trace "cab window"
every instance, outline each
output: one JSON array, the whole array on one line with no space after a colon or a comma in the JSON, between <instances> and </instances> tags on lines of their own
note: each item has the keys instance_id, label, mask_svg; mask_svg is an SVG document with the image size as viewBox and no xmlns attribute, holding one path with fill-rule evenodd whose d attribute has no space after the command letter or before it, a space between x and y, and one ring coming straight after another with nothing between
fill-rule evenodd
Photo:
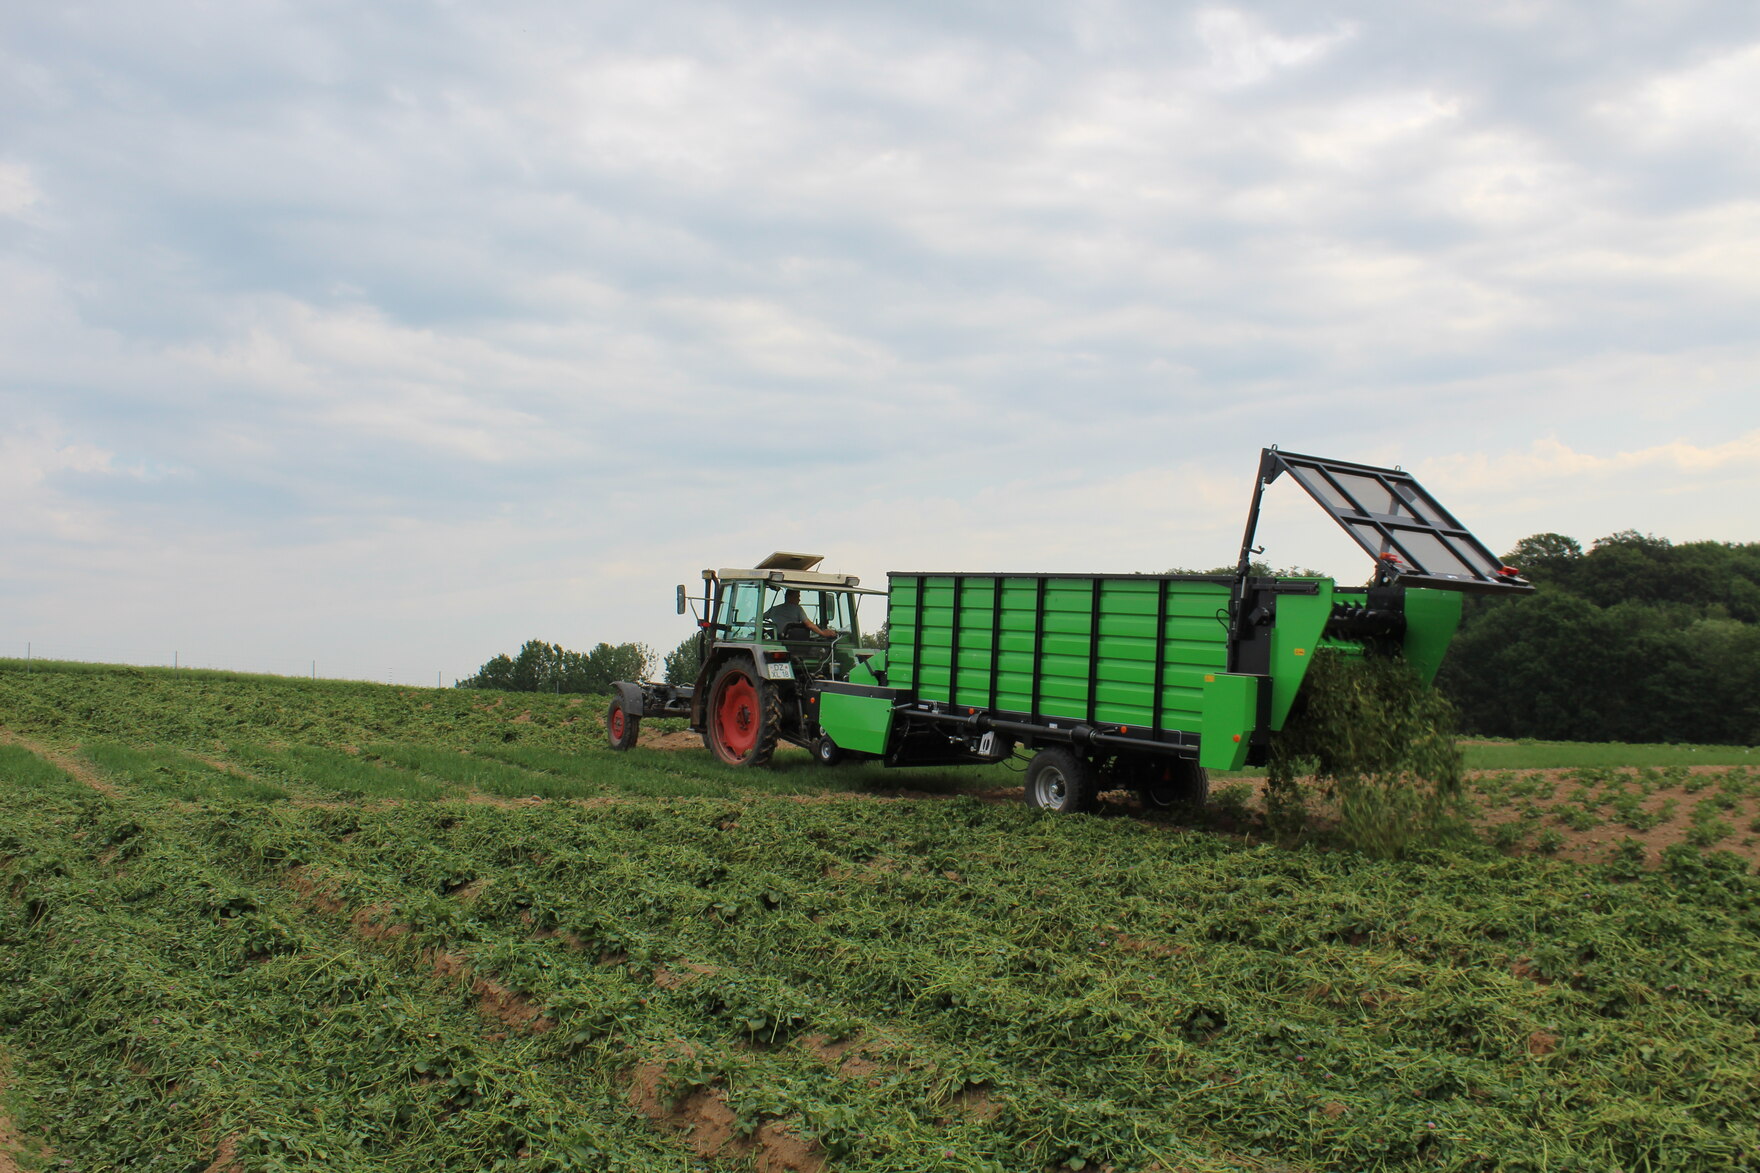
<instances>
[{"instance_id":1,"label":"cab window","mask_svg":"<svg viewBox=\"0 0 1760 1173\"><path fill-rule=\"evenodd\" d=\"M757 581L723 582L718 621L726 626L722 639L751 641L757 639L762 587Z\"/></svg>"}]
</instances>

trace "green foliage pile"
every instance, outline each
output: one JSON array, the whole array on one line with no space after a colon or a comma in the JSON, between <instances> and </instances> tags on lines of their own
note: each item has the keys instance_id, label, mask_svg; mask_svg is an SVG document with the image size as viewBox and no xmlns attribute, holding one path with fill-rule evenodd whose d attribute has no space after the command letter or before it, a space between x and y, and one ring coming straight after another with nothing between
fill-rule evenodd
<instances>
[{"instance_id":1,"label":"green foliage pile","mask_svg":"<svg viewBox=\"0 0 1760 1173\"><path fill-rule=\"evenodd\" d=\"M1539 534L1525 539L1504 558L1536 582L1535 596L1511 600L1470 599L1465 619L1436 683L1459 708L1464 728L1480 735L1560 740L1760 745L1760 544L1683 543L1626 531L1599 540L1587 553L1567 535Z\"/></svg>"},{"instance_id":2,"label":"green foliage pile","mask_svg":"<svg viewBox=\"0 0 1760 1173\"><path fill-rule=\"evenodd\" d=\"M654 659L652 651L638 642L613 645L602 642L585 654L539 640L528 640L514 657L502 653L486 663L474 674L455 686L468 689L494 689L517 692L582 693L606 694L614 681L644 680Z\"/></svg>"},{"instance_id":3,"label":"green foliage pile","mask_svg":"<svg viewBox=\"0 0 1760 1173\"><path fill-rule=\"evenodd\" d=\"M1296 707L1282 732L1274 738L1267 773L1266 809L1274 830L1299 831L1309 812L1301 778L1311 777L1325 797L1335 802L1339 836L1345 845L1381 857L1397 856L1416 843L1436 841L1459 828L1463 770L1461 753L1454 739L1455 716L1450 704L1401 658L1321 649L1315 654Z\"/></svg>"}]
</instances>

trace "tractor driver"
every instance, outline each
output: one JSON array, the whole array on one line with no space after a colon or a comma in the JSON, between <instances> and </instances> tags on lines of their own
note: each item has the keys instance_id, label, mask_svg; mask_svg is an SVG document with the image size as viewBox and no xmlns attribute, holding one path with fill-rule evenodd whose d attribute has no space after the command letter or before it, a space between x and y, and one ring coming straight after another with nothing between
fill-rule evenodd
<instances>
[{"instance_id":1,"label":"tractor driver","mask_svg":"<svg viewBox=\"0 0 1760 1173\"><path fill-rule=\"evenodd\" d=\"M826 638L832 637L837 633L812 621L800 604L800 590L791 588L785 591L783 601L765 612L763 618L773 624L778 635L787 638L784 634L792 624L802 625L815 635Z\"/></svg>"}]
</instances>

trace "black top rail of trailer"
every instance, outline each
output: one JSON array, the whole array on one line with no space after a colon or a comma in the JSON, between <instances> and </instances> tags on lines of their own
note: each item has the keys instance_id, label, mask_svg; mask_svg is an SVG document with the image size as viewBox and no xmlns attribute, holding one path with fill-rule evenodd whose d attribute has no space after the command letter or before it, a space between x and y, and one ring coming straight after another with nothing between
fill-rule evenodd
<instances>
[{"instance_id":1,"label":"black top rail of trailer","mask_svg":"<svg viewBox=\"0 0 1760 1173\"><path fill-rule=\"evenodd\" d=\"M1534 589L1514 568L1506 566L1409 474L1404 471L1286 452L1273 447L1264 450L1240 556L1239 575L1244 581L1250 564L1263 490L1286 471L1375 561L1377 584L1428 587L1475 593L1525 593Z\"/></svg>"}]
</instances>

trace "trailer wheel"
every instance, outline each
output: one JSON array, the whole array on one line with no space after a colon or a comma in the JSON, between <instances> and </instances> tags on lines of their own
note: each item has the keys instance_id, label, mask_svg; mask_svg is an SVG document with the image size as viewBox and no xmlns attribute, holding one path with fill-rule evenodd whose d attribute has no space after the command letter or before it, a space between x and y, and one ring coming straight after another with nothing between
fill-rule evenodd
<instances>
[{"instance_id":1,"label":"trailer wheel","mask_svg":"<svg viewBox=\"0 0 1760 1173\"><path fill-rule=\"evenodd\" d=\"M1208 772L1191 759L1176 759L1166 767L1164 775L1141 788L1140 792L1144 804L1152 808L1165 809L1181 806L1203 807L1208 797Z\"/></svg>"},{"instance_id":2,"label":"trailer wheel","mask_svg":"<svg viewBox=\"0 0 1760 1173\"><path fill-rule=\"evenodd\" d=\"M769 761L776 747L782 718L782 699L776 690L758 678L750 661L736 659L728 662L718 671L711 687L707 716L706 739L717 758L728 765L739 767L760 766Z\"/></svg>"},{"instance_id":3,"label":"trailer wheel","mask_svg":"<svg viewBox=\"0 0 1760 1173\"><path fill-rule=\"evenodd\" d=\"M844 760L844 752L828 734L821 734L814 743L813 752L816 759L820 764L829 767L836 766Z\"/></svg>"},{"instance_id":4,"label":"trailer wheel","mask_svg":"<svg viewBox=\"0 0 1760 1173\"><path fill-rule=\"evenodd\" d=\"M1098 796L1094 770L1090 764L1069 750L1057 746L1039 750L1029 763L1026 774L1024 799L1028 804L1038 809L1060 813L1075 813L1092 809Z\"/></svg>"},{"instance_id":5,"label":"trailer wheel","mask_svg":"<svg viewBox=\"0 0 1760 1173\"><path fill-rule=\"evenodd\" d=\"M618 752L628 750L637 743L640 721L639 715L628 715L620 700L612 700L607 712L606 724L610 747Z\"/></svg>"}]
</instances>

